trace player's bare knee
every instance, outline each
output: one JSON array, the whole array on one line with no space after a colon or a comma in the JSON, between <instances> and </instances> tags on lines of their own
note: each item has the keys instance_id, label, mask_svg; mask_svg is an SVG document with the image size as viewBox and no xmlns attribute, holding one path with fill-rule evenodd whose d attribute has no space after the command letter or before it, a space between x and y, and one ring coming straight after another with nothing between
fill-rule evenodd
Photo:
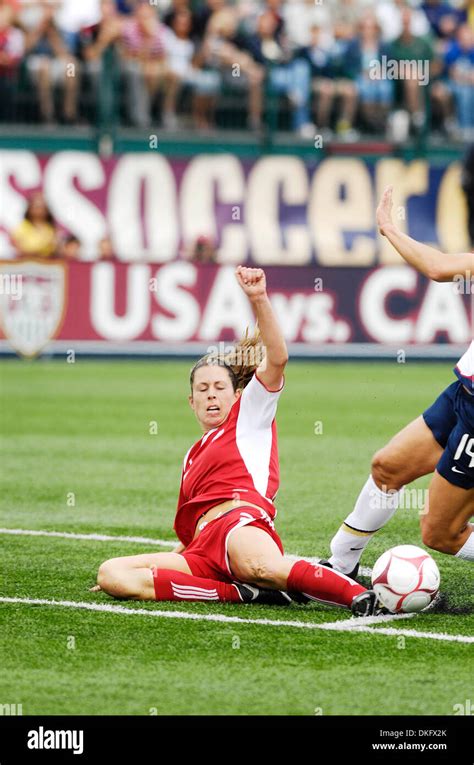
<instances>
[{"instance_id":1,"label":"player's bare knee","mask_svg":"<svg viewBox=\"0 0 474 765\"><path fill-rule=\"evenodd\" d=\"M112 560L107 560L101 564L98 570L97 577L97 583L101 588L102 590L106 591L110 581L110 577L112 573Z\"/></svg>"},{"instance_id":2,"label":"player's bare knee","mask_svg":"<svg viewBox=\"0 0 474 765\"><path fill-rule=\"evenodd\" d=\"M386 492L390 490L398 489L405 483L404 478L391 456L390 450L385 447L374 454L371 464L371 473L374 480L377 485L381 490Z\"/></svg>"},{"instance_id":3,"label":"player's bare knee","mask_svg":"<svg viewBox=\"0 0 474 765\"><path fill-rule=\"evenodd\" d=\"M127 586L123 571L114 559L110 559L101 564L98 571L97 582L103 591L112 596L121 598L125 597L129 597L133 595Z\"/></svg>"}]
</instances>

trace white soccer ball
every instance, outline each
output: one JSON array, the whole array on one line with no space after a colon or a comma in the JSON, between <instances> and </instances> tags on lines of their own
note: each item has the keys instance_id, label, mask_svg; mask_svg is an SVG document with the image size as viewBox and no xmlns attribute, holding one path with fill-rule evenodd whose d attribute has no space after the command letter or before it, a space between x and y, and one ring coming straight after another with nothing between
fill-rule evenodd
<instances>
[{"instance_id":1,"label":"white soccer ball","mask_svg":"<svg viewBox=\"0 0 474 765\"><path fill-rule=\"evenodd\" d=\"M372 585L381 603L392 613L407 613L418 612L429 606L438 593L440 584L440 575L438 567L433 558L421 548L413 545L399 545L385 552L375 563L372 573Z\"/></svg>"}]
</instances>

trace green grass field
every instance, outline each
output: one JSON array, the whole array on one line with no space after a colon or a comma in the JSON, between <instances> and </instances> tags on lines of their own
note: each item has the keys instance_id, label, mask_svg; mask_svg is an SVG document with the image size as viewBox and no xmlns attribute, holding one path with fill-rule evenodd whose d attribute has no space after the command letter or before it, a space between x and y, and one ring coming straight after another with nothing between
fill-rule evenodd
<instances>
[{"instance_id":1,"label":"green grass field","mask_svg":"<svg viewBox=\"0 0 474 765\"><path fill-rule=\"evenodd\" d=\"M315 604L285 609L257 606L115 602L102 593L90 593L99 564L106 558L146 551L147 546L135 542L1 534L0 597L106 605L128 613L99 611L48 604L0 602L0 704L22 704L24 715L71 714L148 714L368 715L387 714L452 715L454 706L473 698L473 644L435 639L429 635L474 635L473 566L435 553L442 577L442 591L455 612L432 611L385 625L394 634L379 633L384 625L369 627L366 632L324 630L316 627L348 619L348 612ZM181 362L95 362L79 360L75 363L3 361L0 373L2 409L1 490L1 528L173 539L172 527L182 460L187 449L200 435L187 401L189 364ZM402 426L419 414L452 379L449 365L291 363L278 414L281 473L277 526L289 554L326 556L330 538L351 507L368 474L371 454ZM385 549L400 543L420 543L417 510L402 510L368 547L362 562L369 567ZM244 618L258 623L202 619L205 615ZM296 626L261 623L265 620L298 622ZM402 630L429 633L425 638L402 634ZM415 484L420 490L428 486L428 478ZM316 422L322 423L322 434L314 435ZM177 613L199 617L195 619L174 618ZM152 422L157 422L157 434L149 434Z\"/></svg>"}]
</instances>

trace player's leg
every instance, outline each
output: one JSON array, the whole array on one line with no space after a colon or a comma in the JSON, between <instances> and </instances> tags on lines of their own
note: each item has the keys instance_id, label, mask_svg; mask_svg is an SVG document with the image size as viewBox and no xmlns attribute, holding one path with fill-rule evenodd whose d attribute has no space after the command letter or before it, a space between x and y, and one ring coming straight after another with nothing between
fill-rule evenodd
<instances>
[{"instance_id":1,"label":"player's leg","mask_svg":"<svg viewBox=\"0 0 474 765\"><path fill-rule=\"evenodd\" d=\"M375 454L372 460L371 473L358 498L352 512L345 520L331 542L331 557L328 562L338 570L348 573L356 572L362 552L374 534L386 524L401 504L403 487L417 478L433 472L457 420L454 403L459 383L452 383L423 414L403 429L384 447Z\"/></svg>"},{"instance_id":2,"label":"player's leg","mask_svg":"<svg viewBox=\"0 0 474 765\"><path fill-rule=\"evenodd\" d=\"M115 597L125 598L154 599L153 571L154 567L191 574L188 564L182 555L172 552L168 553L147 553L131 556L127 556L110 559L101 564L98 572L97 583L102 590Z\"/></svg>"},{"instance_id":3,"label":"player's leg","mask_svg":"<svg viewBox=\"0 0 474 765\"><path fill-rule=\"evenodd\" d=\"M430 548L441 552L474 562L474 524L468 522L474 515L474 488L466 489L452 484L436 471L428 490L428 500L425 513L421 517L421 530L423 543Z\"/></svg>"},{"instance_id":4,"label":"player's leg","mask_svg":"<svg viewBox=\"0 0 474 765\"><path fill-rule=\"evenodd\" d=\"M97 579L99 589L116 598L139 600L180 601L196 601L243 602L243 596L235 585L200 576L194 576L185 558L180 553L153 553L110 559L100 566Z\"/></svg>"},{"instance_id":5,"label":"player's leg","mask_svg":"<svg viewBox=\"0 0 474 765\"><path fill-rule=\"evenodd\" d=\"M474 526L468 522L474 515L474 422L472 418L472 404L469 398L469 404L461 389L457 409L459 416L458 422L449 437L448 442L439 462L429 488L427 505L421 520L422 537L425 544L433 549L474 562Z\"/></svg>"},{"instance_id":6,"label":"player's leg","mask_svg":"<svg viewBox=\"0 0 474 765\"><path fill-rule=\"evenodd\" d=\"M259 587L298 593L310 599L332 604L350 607L355 597L362 595L366 589L346 576L327 567L313 564L303 560L295 561L285 557L272 537L264 530L251 525L235 528L228 536L227 551L230 568L236 579L245 583Z\"/></svg>"}]
</instances>

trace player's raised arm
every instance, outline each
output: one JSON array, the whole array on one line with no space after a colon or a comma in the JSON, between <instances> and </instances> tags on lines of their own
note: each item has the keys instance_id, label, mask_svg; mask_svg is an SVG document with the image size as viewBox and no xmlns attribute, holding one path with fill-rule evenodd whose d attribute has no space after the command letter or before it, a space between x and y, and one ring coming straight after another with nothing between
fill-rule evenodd
<instances>
[{"instance_id":1,"label":"player's raised arm","mask_svg":"<svg viewBox=\"0 0 474 765\"><path fill-rule=\"evenodd\" d=\"M384 192L376 212L377 223L381 234L387 238L406 262L418 271L434 281L441 282L453 281L454 277L462 277L469 280L474 274L474 253L467 253L451 255L443 253L410 237L399 229L392 221L392 187L390 186Z\"/></svg>"},{"instance_id":2,"label":"player's raised arm","mask_svg":"<svg viewBox=\"0 0 474 765\"><path fill-rule=\"evenodd\" d=\"M260 380L269 390L277 390L281 388L283 373L288 360L288 350L282 333L271 305L266 289L266 280L264 270L257 268L250 268L238 266L236 270L236 277L240 286L248 297L252 305L258 324L263 344L265 348L265 358L258 368L257 373Z\"/></svg>"}]
</instances>

